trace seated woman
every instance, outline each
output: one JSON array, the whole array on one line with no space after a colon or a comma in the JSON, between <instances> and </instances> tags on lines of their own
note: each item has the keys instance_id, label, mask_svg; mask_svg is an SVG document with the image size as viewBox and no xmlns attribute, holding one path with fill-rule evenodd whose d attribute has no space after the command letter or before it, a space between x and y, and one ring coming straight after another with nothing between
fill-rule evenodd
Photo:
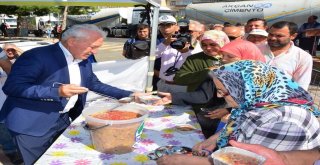
<instances>
[{"instance_id":1,"label":"seated woman","mask_svg":"<svg viewBox=\"0 0 320 165\"><path fill-rule=\"evenodd\" d=\"M252 144L259 144L278 151L307 150L320 147L320 125L315 115L319 115L319 110L313 107L313 101L310 95L294 81L285 74L276 68L272 67L260 62L244 60L225 65L211 72L215 84L217 89L218 97L224 97L225 99L232 108L231 115L227 124L222 130L203 142L199 143L193 147L195 153L201 154L203 150L207 150L212 151L217 148L221 148L228 145L229 140L233 139L242 142ZM210 164L211 159L207 158L181 155L174 155L170 156L165 156L156 161L160 164Z\"/></svg>"},{"instance_id":2,"label":"seated woman","mask_svg":"<svg viewBox=\"0 0 320 165\"><path fill-rule=\"evenodd\" d=\"M209 110L200 114L205 115L202 118L198 117L199 122L202 128L202 130L206 138L207 138L214 134L218 125L220 118L229 113L231 109L226 107L224 100L221 98L217 98L216 89L214 84L211 78L207 76L207 79L200 85L196 91L192 92L185 92L167 93L159 92L159 95L165 96L162 99L155 103L157 105L169 104L169 103L181 105L182 104L192 105L196 105L203 104L201 110ZM221 61L224 64L246 59L251 60L256 60L260 61L265 62L265 58L257 47L252 43L247 41L241 40L237 40L226 44L221 48L219 53L223 55ZM216 127L211 127L206 130L202 126L204 122L210 122L208 121L216 122ZM210 118L216 121L213 121L208 118Z\"/></svg>"}]
</instances>

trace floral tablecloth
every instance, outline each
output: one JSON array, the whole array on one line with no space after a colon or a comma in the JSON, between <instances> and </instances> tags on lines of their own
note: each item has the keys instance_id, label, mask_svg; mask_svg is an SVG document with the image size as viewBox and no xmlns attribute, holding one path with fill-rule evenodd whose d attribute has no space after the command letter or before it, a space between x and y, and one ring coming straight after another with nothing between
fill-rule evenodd
<instances>
[{"instance_id":1,"label":"floral tablecloth","mask_svg":"<svg viewBox=\"0 0 320 165\"><path fill-rule=\"evenodd\" d=\"M41 157L36 163L38 165L95 165L101 164L106 165L133 165L140 164L147 165L156 164L156 162L148 159L147 154L153 151L160 146L172 145L192 147L197 143L204 140L204 137L194 114L190 107L184 107L174 106L170 107L146 106L149 111L150 111L149 116L145 121L145 125L140 141L135 144L135 149L130 153L119 155L102 153L95 151L91 141L90 132L83 128L84 122L84 118L81 116L75 120ZM174 127L182 124L190 124L197 129L190 131L180 131Z\"/></svg>"}]
</instances>

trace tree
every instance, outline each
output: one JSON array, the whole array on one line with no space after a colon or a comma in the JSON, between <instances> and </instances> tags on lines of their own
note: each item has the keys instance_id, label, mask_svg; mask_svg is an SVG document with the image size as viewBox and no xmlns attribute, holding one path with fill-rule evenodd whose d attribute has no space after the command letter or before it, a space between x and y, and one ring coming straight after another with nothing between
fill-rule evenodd
<instances>
[{"instance_id":1,"label":"tree","mask_svg":"<svg viewBox=\"0 0 320 165\"><path fill-rule=\"evenodd\" d=\"M62 24L64 25L63 28L64 29L66 24L66 20L67 14L77 15L100 11L97 7L83 6L74 6L70 7L66 6L19 6L0 6L0 10L1 12L0 14L14 15L18 16L17 23L17 28L16 33L15 33L17 37L19 33L20 35L20 28L22 16L28 16L32 15L41 16L47 15L51 13L55 13L61 15L63 15L63 20Z\"/></svg>"},{"instance_id":2,"label":"tree","mask_svg":"<svg viewBox=\"0 0 320 165\"><path fill-rule=\"evenodd\" d=\"M20 33L20 28L22 16L26 16L33 15L41 16L46 15L50 13L59 13L60 11L59 9L53 6L0 6L0 8L1 14L14 15L18 16L17 21L17 28L15 32L15 34L17 37Z\"/></svg>"}]
</instances>

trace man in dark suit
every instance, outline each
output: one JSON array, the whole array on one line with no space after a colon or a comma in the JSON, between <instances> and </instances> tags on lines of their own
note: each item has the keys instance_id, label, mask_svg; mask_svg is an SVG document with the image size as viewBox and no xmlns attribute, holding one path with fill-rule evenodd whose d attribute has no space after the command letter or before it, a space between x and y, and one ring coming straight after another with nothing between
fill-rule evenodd
<instances>
[{"instance_id":1,"label":"man in dark suit","mask_svg":"<svg viewBox=\"0 0 320 165\"><path fill-rule=\"evenodd\" d=\"M27 51L15 62L3 88L4 93L8 96L0 112L0 121L4 119L6 126L12 134L26 165L33 164L46 150L54 141L70 124L70 118L74 119L80 115L85 104L87 92L89 90L119 99L125 97L136 94L129 91L119 89L100 82L92 70L91 63L86 59L92 54L96 54L97 50L103 43L106 34L94 25L84 25L76 25L64 32L60 42L52 45L37 48Z\"/></svg>"}]
</instances>

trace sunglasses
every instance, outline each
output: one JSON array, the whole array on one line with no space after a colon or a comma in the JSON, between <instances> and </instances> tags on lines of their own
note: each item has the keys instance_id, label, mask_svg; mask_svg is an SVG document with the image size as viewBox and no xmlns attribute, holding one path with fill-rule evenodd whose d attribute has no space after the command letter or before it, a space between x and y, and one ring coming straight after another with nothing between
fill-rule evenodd
<instances>
[{"instance_id":1,"label":"sunglasses","mask_svg":"<svg viewBox=\"0 0 320 165\"><path fill-rule=\"evenodd\" d=\"M236 39L240 37L241 36L234 37L236 36L228 36L229 40L231 41Z\"/></svg>"},{"instance_id":2,"label":"sunglasses","mask_svg":"<svg viewBox=\"0 0 320 165\"><path fill-rule=\"evenodd\" d=\"M12 51L10 52L15 52L16 50L12 48L7 49L4 51L9 52Z\"/></svg>"}]
</instances>

